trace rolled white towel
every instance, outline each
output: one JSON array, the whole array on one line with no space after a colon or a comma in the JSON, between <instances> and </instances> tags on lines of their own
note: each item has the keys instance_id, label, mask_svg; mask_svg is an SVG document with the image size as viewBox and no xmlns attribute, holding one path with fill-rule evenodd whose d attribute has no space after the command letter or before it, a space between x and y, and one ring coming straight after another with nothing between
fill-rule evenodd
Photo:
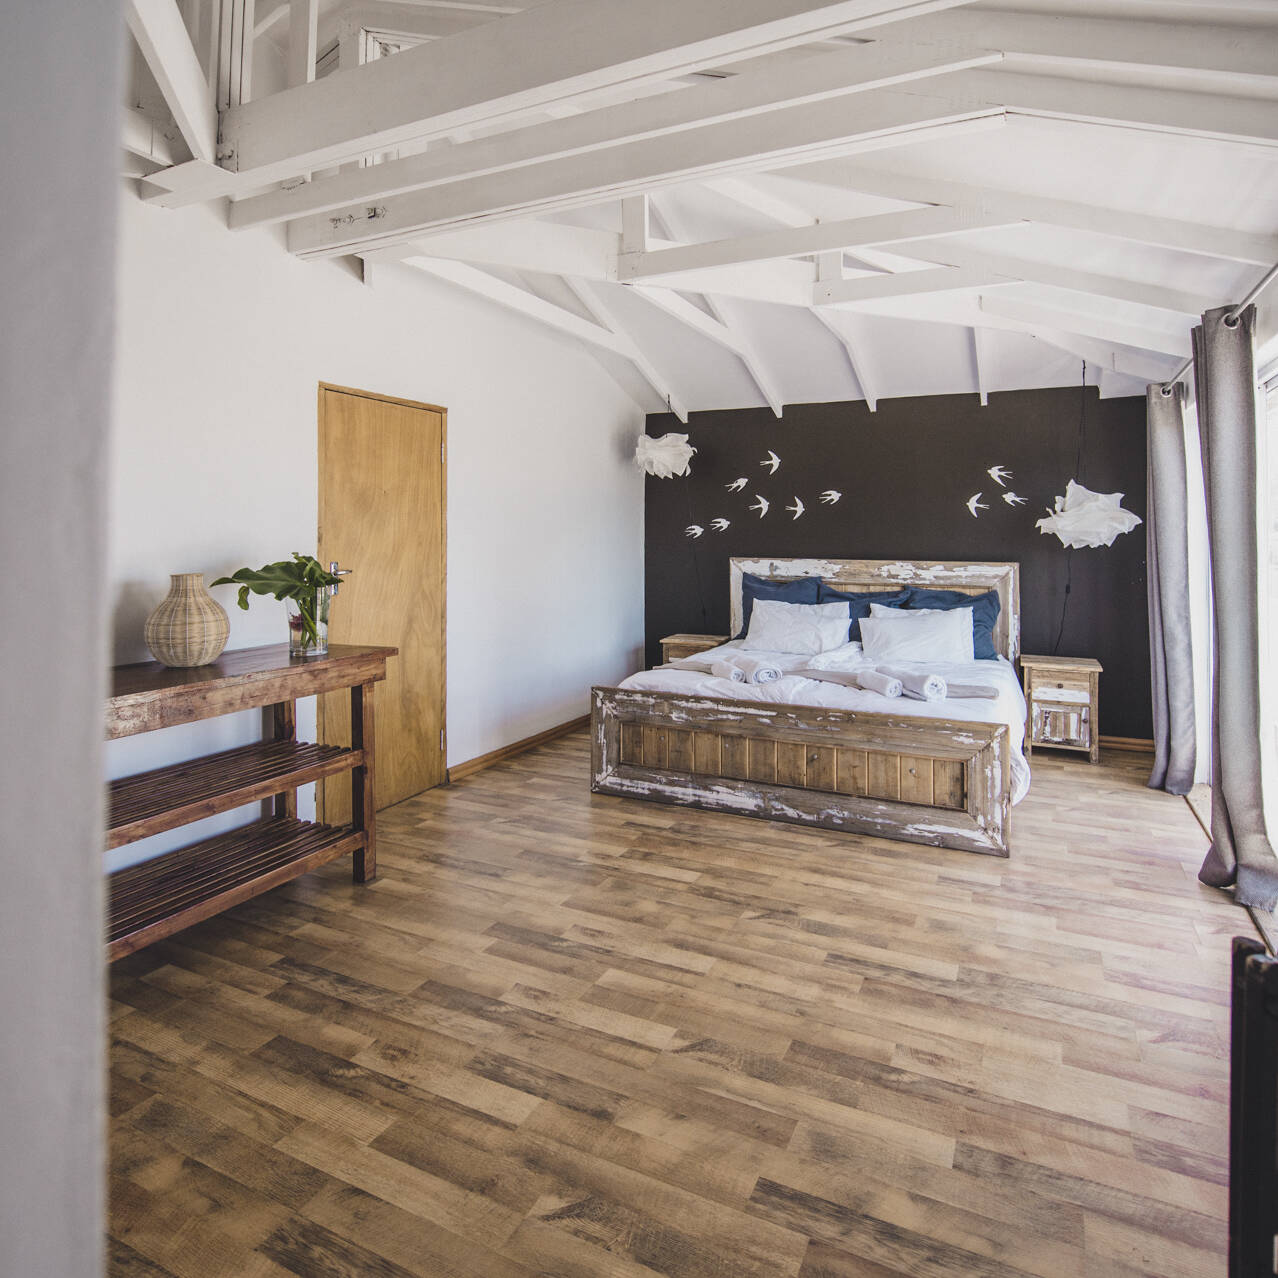
<instances>
[{"instance_id":1,"label":"rolled white towel","mask_svg":"<svg viewBox=\"0 0 1278 1278\"><path fill-rule=\"evenodd\" d=\"M958 684L947 681L947 694L949 698L997 700L999 695L998 689L993 686L969 684Z\"/></svg>"},{"instance_id":2,"label":"rolled white towel","mask_svg":"<svg viewBox=\"0 0 1278 1278\"><path fill-rule=\"evenodd\" d=\"M761 657L755 657L743 652L732 655L729 662L742 672L745 682L756 684L768 683L780 679L783 673L779 667Z\"/></svg>"},{"instance_id":3,"label":"rolled white towel","mask_svg":"<svg viewBox=\"0 0 1278 1278\"><path fill-rule=\"evenodd\" d=\"M722 678L734 682L746 682L746 676L744 672L739 666L727 661L717 661L710 664L709 672L713 677Z\"/></svg>"},{"instance_id":4,"label":"rolled white towel","mask_svg":"<svg viewBox=\"0 0 1278 1278\"><path fill-rule=\"evenodd\" d=\"M932 672L910 670L902 667L890 667L884 666L877 669L877 673L899 680L902 686L902 695L919 700L932 701L945 699L948 691L947 683L943 676Z\"/></svg>"},{"instance_id":5,"label":"rolled white towel","mask_svg":"<svg viewBox=\"0 0 1278 1278\"><path fill-rule=\"evenodd\" d=\"M898 678L875 669L858 672L856 677L859 685L862 689L874 692L888 698L896 698L903 695L903 682Z\"/></svg>"}]
</instances>

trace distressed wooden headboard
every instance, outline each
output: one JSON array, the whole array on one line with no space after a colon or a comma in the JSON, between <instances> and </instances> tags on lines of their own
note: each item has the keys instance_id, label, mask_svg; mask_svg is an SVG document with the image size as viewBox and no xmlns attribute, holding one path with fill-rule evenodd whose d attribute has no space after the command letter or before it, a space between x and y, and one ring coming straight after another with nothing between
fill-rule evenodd
<instances>
[{"instance_id":1,"label":"distressed wooden headboard","mask_svg":"<svg viewBox=\"0 0 1278 1278\"><path fill-rule=\"evenodd\" d=\"M731 634L738 635L742 626L742 577L744 573L779 581L818 576L838 590L865 592L888 592L908 586L953 590L974 595L997 589L1001 607L993 633L994 648L1015 663L1020 651L1020 610L1019 565L1015 563L976 563L924 560L878 560L732 557L730 563Z\"/></svg>"}]
</instances>

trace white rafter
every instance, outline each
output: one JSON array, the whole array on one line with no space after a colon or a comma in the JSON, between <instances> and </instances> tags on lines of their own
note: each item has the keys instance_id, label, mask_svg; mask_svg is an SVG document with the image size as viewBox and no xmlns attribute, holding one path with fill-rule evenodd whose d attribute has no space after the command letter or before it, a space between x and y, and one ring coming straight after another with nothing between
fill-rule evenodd
<instances>
[{"instance_id":1,"label":"white rafter","mask_svg":"<svg viewBox=\"0 0 1278 1278\"><path fill-rule=\"evenodd\" d=\"M734 342L734 350L767 403L778 418L783 414L784 400L744 322L739 303L727 298L716 298L710 294L702 294L703 298L712 315L717 318ZM669 234L676 239L687 239L689 230L679 214L667 200L655 205ZM647 294L652 297L652 289Z\"/></svg>"},{"instance_id":2,"label":"white rafter","mask_svg":"<svg viewBox=\"0 0 1278 1278\"><path fill-rule=\"evenodd\" d=\"M855 191L917 203L967 205L1029 221L1092 232L1147 245L1176 249L1201 255L1267 266L1278 260L1278 235L1256 234L1090 204L925 176L894 173L852 163L841 170L840 177Z\"/></svg>"},{"instance_id":3,"label":"white rafter","mask_svg":"<svg viewBox=\"0 0 1278 1278\"><path fill-rule=\"evenodd\" d=\"M598 287L588 282L565 277L564 282L598 323L608 328L619 343L619 352L625 355L680 421L687 423L688 411L682 400L673 393L669 382L640 348L602 295Z\"/></svg>"},{"instance_id":4,"label":"white rafter","mask_svg":"<svg viewBox=\"0 0 1278 1278\"><path fill-rule=\"evenodd\" d=\"M892 244L1008 225L1012 219L970 208L939 206L784 228L746 236L622 256L618 264L618 277L624 281L671 275L681 271L776 258L799 256L871 245Z\"/></svg>"},{"instance_id":5,"label":"white rafter","mask_svg":"<svg viewBox=\"0 0 1278 1278\"><path fill-rule=\"evenodd\" d=\"M314 80L317 54L318 0L289 0L289 40L286 64L288 84L292 86L308 83Z\"/></svg>"},{"instance_id":6,"label":"white rafter","mask_svg":"<svg viewBox=\"0 0 1278 1278\"><path fill-rule=\"evenodd\" d=\"M818 307L845 305L940 292L948 292L1010 284L1019 282L988 271L961 268L941 267L937 268L832 281L819 281L814 287L813 302Z\"/></svg>"},{"instance_id":7,"label":"white rafter","mask_svg":"<svg viewBox=\"0 0 1278 1278\"><path fill-rule=\"evenodd\" d=\"M475 267L463 263L431 258L405 258L405 264L451 283L552 328L625 359L634 365L681 421L687 421L687 409L672 394L668 385L594 294L588 295L571 279L564 280L595 318L589 320Z\"/></svg>"},{"instance_id":8,"label":"white rafter","mask_svg":"<svg viewBox=\"0 0 1278 1278\"><path fill-rule=\"evenodd\" d=\"M248 197L232 207L231 226L245 226L326 212L352 203L556 159L758 115L791 106L862 93L990 60L999 55L942 45L925 50L894 50L868 45L842 49L789 66L713 80L679 92L661 94L523 128L436 152L430 151L364 171L361 179L333 179L289 196ZM205 198L231 193L249 183L248 177L224 172L206 189Z\"/></svg>"},{"instance_id":9,"label":"white rafter","mask_svg":"<svg viewBox=\"0 0 1278 1278\"><path fill-rule=\"evenodd\" d=\"M869 411L876 412L879 395L876 383L870 375L865 354L855 335L849 331L850 316L837 310L814 308L813 315L839 340Z\"/></svg>"},{"instance_id":10,"label":"white rafter","mask_svg":"<svg viewBox=\"0 0 1278 1278\"><path fill-rule=\"evenodd\" d=\"M1053 305L1001 293L983 294L980 299L981 308L992 315L1018 322L1030 334L1045 329L1053 329L1172 356L1187 357L1190 352L1189 330L1187 325L1179 330L1135 324L1103 314Z\"/></svg>"},{"instance_id":11,"label":"white rafter","mask_svg":"<svg viewBox=\"0 0 1278 1278\"><path fill-rule=\"evenodd\" d=\"M1099 274L990 251L966 244L946 242L935 244L916 243L903 246L898 251L903 255L947 266L987 272L1009 278L1043 284L1149 308L1197 317L1211 307L1225 304L1230 298L1210 296L1155 284Z\"/></svg>"},{"instance_id":12,"label":"white rafter","mask_svg":"<svg viewBox=\"0 0 1278 1278\"><path fill-rule=\"evenodd\" d=\"M215 154L218 120L212 93L180 13L174 0L129 0L126 15L129 27L192 155L197 161L212 162Z\"/></svg>"},{"instance_id":13,"label":"white rafter","mask_svg":"<svg viewBox=\"0 0 1278 1278\"><path fill-rule=\"evenodd\" d=\"M979 326L973 326L970 330L974 376L981 406L988 406L989 393L987 377L987 371L990 365L988 353L982 349L985 339L985 330Z\"/></svg>"},{"instance_id":14,"label":"white rafter","mask_svg":"<svg viewBox=\"0 0 1278 1278\"><path fill-rule=\"evenodd\" d=\"M707 184L721 195L791 228L805 227L812 224L813 219L807 211L746 178L723 178ZM851 329L854 322L848 314L833 309L810 306L809 311L836 339L842 348L861 394L870 412L876 412L878 396L875 382L868 368L868 358L861 343ZM843 278L843 252L837 251L817 254L818 280L830 281Z\"/></svg>"},{"instance_id":15,"label":"white rafter","mask_svg":"<svg viewBox=\"0 0 1278 1278\"><path fill-rule=\"evenodd\" d=\"M1278 29L1263 26L1245 27L1083 15L964 8L880 26L872 35L887 42L951 40L1003 51L1011 68L1041 70L1050 73L1102 70L1147 78L1161 72L1168 82L1229 94L1252 94L1273 97L1278 90Z\"/></svg>"},{"instance_id":16,"label":"white rafter","mask_svg":"<svg viewBox=\"0 0 1278 1278\"><path fill-rule=\"evenodd\" d=\"M690 4L680 0L559 0L450 37L447 42L429 42L356 72L326 79L229 110L222 122L222 151L228 167L270 180L460 129L490 124L625 83L632 88L675 75L817 39L893 15L947 8L960 0L767 0L737 0L731 5Z\"/></svg>"},{"instance_id":17,"label":"white rafter","mask_svg":"<svg viewBox=\"0 0 1278 1278\"><path fill-rule=\"evenodd\" d=\"M1000 109L923 94L908 94L895 89L859 94L856 112L835 98L772 112L764 119L738 119L478 177L463 179L426 190L416 190L288 223L289 249L302 256L332 256L409 239L469 222L574 208L683 181L777 164L832 157L882 145L886 139L917 138L919 129L1004 118Z\"/></svg>"}]
</instances>

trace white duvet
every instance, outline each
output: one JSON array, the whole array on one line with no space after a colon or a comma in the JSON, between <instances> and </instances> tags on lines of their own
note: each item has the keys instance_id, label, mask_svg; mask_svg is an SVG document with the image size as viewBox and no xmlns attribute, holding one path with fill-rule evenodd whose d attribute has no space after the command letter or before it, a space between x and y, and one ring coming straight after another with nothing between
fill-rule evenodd
<instances>
[{"instance_id":1,"label":"white duvet","mask_svg":"<svg viewBox=\"0 0 1278 1278\"><path fill-rule=\"evenodd\" d=\"M983 684L997 689L997 699L950 699L927 702L905 698L886 698L876 693L804 677L796 671L815 668L847 672L874 666L862 655L860 643L850 643L818 657L750 651L750 656L763 657L782 669L784 677L766 684L742 684L698 670L664 666L630 675L619 686L624 689L708 696L735 700L853 710L940 719L1008 724L1011 747L1012 802L1017 804L1029 789L1030 771L1022 749L1027 706L1015 670L1005 658L946 664L893 663L935 672L957 684ZM738 640L697 655L697 662L708 663L744 647Z\"/></svg>"}]
</instances>

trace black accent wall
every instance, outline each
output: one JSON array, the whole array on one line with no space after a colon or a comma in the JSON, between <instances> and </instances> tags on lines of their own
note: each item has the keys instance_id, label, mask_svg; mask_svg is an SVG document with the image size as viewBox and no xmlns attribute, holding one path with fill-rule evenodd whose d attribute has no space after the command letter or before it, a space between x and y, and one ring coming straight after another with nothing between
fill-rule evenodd
<instances>
[{"instance_id":1,"label":"black accent wall","mask_svg":"<svg viewBox=\"0 0 1278 1278\"><path fill-rule=\"evenodd\" d=\"M1112 547L1070 551L1034 526L1071 477L1099 492L1124 492L1124 507L1144 519L1146 496L1145 406L1142 398L1102 399L1091 389L1071 388L993 394L984 408L973 394L881 400L874 414L861 401L787 406L781 420L766 409L695 413L686 427L668 413L647 419L647 433L686 432L697 449L690 478L646 479L646 634L649 665L660 661L659 638L680 631L726 633L729 624L727 560L731 556L790 556L1018 561L1021 567L1023 651L1099 658L1101 662L1101 730L1107 735L1148 739L1152 734L1144 526L1119 536ZM986 471L998 464L1012 473L1003 488ZM978 491L989 508L970 515L966 502ZM771 504L765 517L748 509L758 494ZM782 461L774 475L761 464L771 449ZM820 493L833 489L843 494L835 505L821 502ZM1072 581L1059 648L1055 647L1071 573ZM1027 499L1024 505L1009 505L1001 499L1010 491ZM741 476L749 480L742 493L726 488ZM800 518L787 508L798 496L805 508ZM689 524L705 529L700 539L684 535ZM716 517L731 521L722 533L710 527Z\"/></svg>"}]
</instances>

